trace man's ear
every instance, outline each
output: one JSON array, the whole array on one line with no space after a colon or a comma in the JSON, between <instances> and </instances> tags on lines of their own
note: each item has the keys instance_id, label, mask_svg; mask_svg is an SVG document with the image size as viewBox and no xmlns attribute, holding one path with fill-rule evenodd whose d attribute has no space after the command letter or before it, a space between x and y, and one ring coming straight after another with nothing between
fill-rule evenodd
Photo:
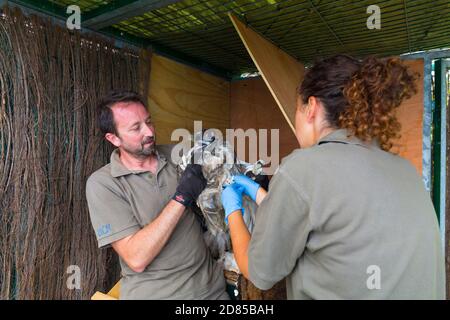
<instances>
[{"instance_id":1,"label":"man's ear","mask_svg":"<svg viewBox=\"0 0 450 320\"><path fill-rule=\"evenodd\" d=\"M111 143L116 147L120 147L121 143L120 138L115 135L116 134L111 133L107 133L106 135L105 133L105 139L109 141Z\"/></svg>"}]
</instances>

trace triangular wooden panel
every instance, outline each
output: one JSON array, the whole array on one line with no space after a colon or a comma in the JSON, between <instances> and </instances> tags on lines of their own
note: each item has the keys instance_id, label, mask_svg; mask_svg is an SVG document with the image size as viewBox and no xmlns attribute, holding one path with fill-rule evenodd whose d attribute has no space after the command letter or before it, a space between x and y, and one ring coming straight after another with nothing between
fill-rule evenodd
<instances>
[{"instance_id":1,"label":"triangular wooden panel","mask_svg":"<svg viewBox=\"0 0 450 320\"><path fill-rule=\"evenodd\" d=\"M262 76L271 93L292 130L295 132L296 90L303 77L304 71L304 66L297 60L245 25L233 15L229 14L230 18L241 38L246 48Z\"/></svg>"}]
</instances>

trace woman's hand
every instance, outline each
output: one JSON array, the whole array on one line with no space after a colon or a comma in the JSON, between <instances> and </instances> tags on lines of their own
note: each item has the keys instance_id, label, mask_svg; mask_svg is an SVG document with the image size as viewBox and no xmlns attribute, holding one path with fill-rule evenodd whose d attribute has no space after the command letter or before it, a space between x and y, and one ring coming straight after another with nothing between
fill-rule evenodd
<instances>
[{"instance_id":1,"label":"woman's hand","mask_svg":"<svg viewBox=\"0 0 450 320\"><path fill-rule=\"evenodd\" d=\"M250 178L244 175L237 175L235 176L234 177L234 184L236 184L242 188L244 193L248 196L254 201L256 201L257 192L260 187L261 186Z\"/></svg>"},{"instance_id":2,"label":"woman's hand","mask_svg":"<svg viewBox=\"0 0 450 320\"><path fill-rule=\"evenodd\" d=\"M238 176L234 176L234 184L238 185L242 189L244 193L250 197L258 206L262 202L265 197L267 193L267 191L256 182L254 181L250 178L244 175L236 175Z\"/></svg>"},{"instance_id":3,"label":"woman's hand","mask_svg":"<svg viewBox=\"0 0 450 320\"><path fill-rule=\"evenodd\" d=\"M234 183L229 185L222 191L221 198L222 204L224 208L225 212L225 221L228 226L228 216L237 211L240 211L242 215L243 213L242 198L243 188L238 185Z\"/></svg>"},{"instance_id":4,"label":"woman's hand","mask_svg":"<svg viewBox=\"0 0 450 320\"><path fill-rule=\"evenodd\" d=\"M243 187L235 183L234 183L223 189L221 197L223 206L225 210L225 223L229 224L230 234L234 255L239 268L244 277L248 278L248 257L247 253L250 240L250 234L243 219L243 214L242 199Z\"/></svg>"}]
</instances>

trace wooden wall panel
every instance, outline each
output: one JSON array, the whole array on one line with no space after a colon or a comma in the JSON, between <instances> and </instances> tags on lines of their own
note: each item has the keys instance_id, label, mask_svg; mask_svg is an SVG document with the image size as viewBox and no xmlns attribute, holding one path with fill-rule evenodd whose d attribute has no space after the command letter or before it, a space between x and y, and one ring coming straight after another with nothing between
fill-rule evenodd
<instances>
[{"instance_id":1,"label":"wooden wall panel","mask_svg":"<svg viewBox=\"0 0 450 320\"><path fill-rule=\"evenodd\" d=\"M234 16L230 13L230 18L233 23L249 53L262 76L266 84L282 113L292 130L293 133L295 130L296 90L304 74L304 66L294 58L251 29L247 27Z\"/></svg>"},{"instance_id":2,"label":"wooden wall panel","mask_svg":"<svg viewBox=\"0 0 450 320\"><path fill-rule=\"evenodd\" d=\"M276 103L262 78L253 78L245 80L231 83L231 97L230 110L231 128L240 128L244 129L253 128L257 129L268 128L280 128L280 160L287 155L298 146L295 136L283 118L278 108ZM392 151L409 160L416 168L419 174L422 175L422 139L423 117L423 60L408 60L403 62L410 67L412 71L419 73L420 78L418 81L418 92L410 99L404 101L397 111L397 116L402 126L401 137L395 144Z\"/></svg>"},{"instance_id":3,"label":"wooden wall panel","mask_svg":"<svg viewBox=\"0 0 450 320\"><path fill-rule=\"evenodd\" d=\"M423 122L424 100L423 78L424 72L424 64L423 59L419 59L415 60L408 60L402 61L413 71L418 73L420 77L417 82L418 86L418 90L417 94L402 103L402 104L397 111L397 117L402 126L400 139L396 141L392 150L410 161L415 167L420 175L422 175L422 166L423 148L422 144L423 140Z\"/></svg>"},{"instance_id":4,"label":"wooden wall panel","mask_svg":"<svg viewBox=\"0 0 450 320\"><path fill-rule=\"evenodd\" d=\"M193 133L193 120L203 120L203 128L217 128L224 132L226 128L280 129L280 160L298 146L295 136L278 108L277 104L262 78L255 78L231 83L231 90L229 82L154 54L152 60L152 69L150 80L149 107L156 126L158 143L171 143L170 136L173 130L177 128L186 128ZM399 107L397 115L402 126L401 137L392 150L407 159L416 167L420 175L422 171L423 87L423 60L407 60L403 62L411 67L413 71L418 72L421 77L418 82L418 93Z\"/></svg>"},{"instance_id":5,"label":"wooden wall panel","mask_svg":"<svg viewBox=\"0 0 450 320\"><path fill-rule=\"evenodd\" d=\"M230 110L231 128L241 128L245 130L250 128L261 129L279 129L280 137L279 146L280 160L297 148L299 148L299 145L294 134L285 120L269 90L261 77L232 82L231 85L231 95ZM270 139L268 139L268 150L271 151Z\"/></svg>"},{"instance_id":6,"label":"wooden wall panel","mask_svg":"<svg viewBox=\"0 0 450 320\"><path fill-rule=\"evenodd\" d=\"M227 81L158 55L152 54L149 96L149 108L155 124L158 144L176 143L170 140L173 129L184 128L193 133L195 119L203 121L203 129L212 128L221 129L225 135L225 129L230 127L229 103L230 83Z\"/></svg>"}]
</instances>

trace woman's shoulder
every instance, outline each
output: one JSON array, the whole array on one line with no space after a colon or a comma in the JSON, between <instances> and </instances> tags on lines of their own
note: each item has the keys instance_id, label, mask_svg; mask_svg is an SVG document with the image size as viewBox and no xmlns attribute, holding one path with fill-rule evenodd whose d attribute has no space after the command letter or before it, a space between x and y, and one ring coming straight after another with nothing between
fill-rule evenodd
<instances>
[{"instance_id":1,"label":"woman's shoulder","mask_svg":"<svg viewBox=\"0 0 450 320\"><path fill-rule=\"evenodd\" d=\"M275 173L279 172L284 175L288 175L294 177L303 176L309 173L316 165L316 161L313 159L317 159L317 151L312 148L308 148L302 149L299 148L294 150L288 155L282 159Z\"/></svg>"},{"instance_id":2,"label":"woman's shoulder","mask_svg":"<svg viewBox=\"0 0 450 320\"><path fill-rule=\"evenodd\" d=\"M287 166L298 166L299 163L306 164L312 163L316 162L318 157L322 157L323 153L321 154L318 149L314 146L315 147L305 148L301 148L295 149L289 154L285 157L282 160L280 165Z\"/></svg>"}]
</instances>

